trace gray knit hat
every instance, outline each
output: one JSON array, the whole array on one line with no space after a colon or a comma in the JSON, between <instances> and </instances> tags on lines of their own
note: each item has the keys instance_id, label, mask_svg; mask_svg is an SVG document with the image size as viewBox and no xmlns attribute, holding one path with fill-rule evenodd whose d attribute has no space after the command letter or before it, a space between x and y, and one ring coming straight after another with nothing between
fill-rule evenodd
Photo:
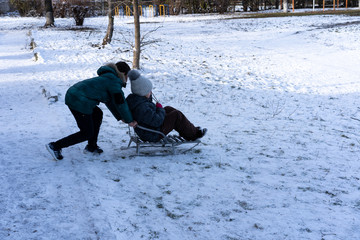
<instances>
[{"instance_id":1,"label":"gray knit hat","mask_svg":"<svg viewBox=\"0 0 360 240\"><path fill-rule=\"evenodd\" d=\"M136 70L132 70L128 72L128 78L130 79L131 85L131 89L132 93L141 96L145 96L151 91L153 86L150 80L143 76Z\"/></svg>"}]
</instances>

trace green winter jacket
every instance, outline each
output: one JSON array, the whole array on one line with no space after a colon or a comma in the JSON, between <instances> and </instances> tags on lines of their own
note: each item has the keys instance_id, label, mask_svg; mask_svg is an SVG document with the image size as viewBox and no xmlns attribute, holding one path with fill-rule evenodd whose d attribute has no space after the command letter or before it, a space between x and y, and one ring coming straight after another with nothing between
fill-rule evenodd
<instances>
[{"instance_id":1,"label":"green winter jacket","mask_svg":"<svg viewBox=\"0 0 360 240\"><path fill-rule=\"evenodd\" d=\"M65 98L65 103L70 108L84 114L92 114L94 107L101 102L106 104L107 107L112 113L117 120L122 120L127 123L133 122L133 120L131 113L129 109L122 90L123 82L118 75L115 69L109 66L103 66L98 69L97 73L99 76L79 82L68 89Z\"/></svg>"}]
</instances>

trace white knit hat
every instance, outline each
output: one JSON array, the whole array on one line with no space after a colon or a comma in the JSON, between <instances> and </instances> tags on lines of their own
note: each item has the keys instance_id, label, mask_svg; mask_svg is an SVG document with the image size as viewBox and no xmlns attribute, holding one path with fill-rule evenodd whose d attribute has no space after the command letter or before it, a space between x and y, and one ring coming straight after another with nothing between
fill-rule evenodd
<instances>
[{"instance_id":1,"label":"white knit hat","mask_svg":"<svg viewBox=\"0 0 360 240\"><path fill-rule=\"evenodd\" d=\"M131 89L132 93L141 96L146 96L150 91L151 93L152 89L153 86L150 80L143 76L136 70L132 70L128 72L128 78L130 79L131 85Z\"/></svg>"}]
</instances>

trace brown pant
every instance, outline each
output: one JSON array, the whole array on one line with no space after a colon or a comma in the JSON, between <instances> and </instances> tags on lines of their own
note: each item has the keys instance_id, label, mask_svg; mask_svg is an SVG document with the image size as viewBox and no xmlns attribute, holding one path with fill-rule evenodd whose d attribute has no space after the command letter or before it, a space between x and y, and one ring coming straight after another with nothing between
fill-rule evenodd
<instances>
[{"instance_id":1,"label":"brown pant","mask_svg":"<svg viewBox=\"0 0 360 240\"><path fill-rule=\"evenodd\" d=\"M193 125L185 116L182 112L172 107L168 106L167 105L164 109L166 113L165 118L163 124L161 128L161 132L162 132L166 135L173 130L176 130L179 134L182 137L187 140L194 140L198 138L200 130Z\"/></svg>"}]
</instances>

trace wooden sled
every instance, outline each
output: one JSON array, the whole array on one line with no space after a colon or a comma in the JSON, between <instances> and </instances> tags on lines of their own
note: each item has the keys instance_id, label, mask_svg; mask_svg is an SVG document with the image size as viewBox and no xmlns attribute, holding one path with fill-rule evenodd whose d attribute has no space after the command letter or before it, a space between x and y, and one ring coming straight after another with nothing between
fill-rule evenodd
<instances>
[{"instance_id":1,"label":"wooden sled","mask_svg":"<svg viewBox=\"0 0 360 240\"><path fill-rule=\"evenodd\" d=\"M126 149L132 148L131 144L134 143L137 145L132 147L136 148L136 156L159 156L174 155L176 152L176 147L183 144L193 144L193 146L187 149L180 152L180 153L184 153L189 151L201 143L199 139L192 141L188 141L181 137L177 135L166 135L159 131L147 128L137 125L138 128L148 131L156 133L161 135L163 137L157 142L150 142L141 140L139 136L136 133L133 128L129 127L128 133L130 138L128 145ZM143 148L151 148L149 147L156 148L161 148L163 154L153 154L151 153L143 154L139 151Z\"/></svg>"}]
</instances>

